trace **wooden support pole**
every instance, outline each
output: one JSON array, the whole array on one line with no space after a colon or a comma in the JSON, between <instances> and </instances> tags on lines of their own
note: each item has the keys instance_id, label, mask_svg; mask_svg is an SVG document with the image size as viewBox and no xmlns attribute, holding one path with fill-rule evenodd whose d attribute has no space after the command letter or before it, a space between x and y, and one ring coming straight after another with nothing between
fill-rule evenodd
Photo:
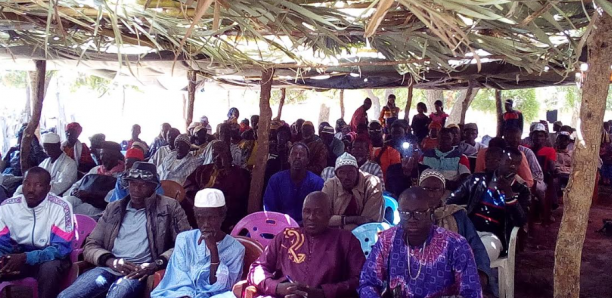
<instances>
[{"instance_id":1,"label":"wooden support pole","mask_svg":"<svg viewBox=\"0 0 612 298\"><path fill-rule=\"evenodd\" d=\"M569 181L564 194L564 211L560 226L555 253L554 280L554 298L578 298L580 294L580 272L582 251L586 232L591 204L591 195L597 182L596 177L601 141L602 127L611 72L612 58L612 17L606 13L602 15L595 13L593 19L593 30L587 40L588 58L589 69L582 90L582 101L580 111L580 118L581 122L578 128L581 133L583 140L577 140L572 161L572 170Z\"/></svg>"},{"instance_id":2,"label":"wooden support pole","mask_svg":"<svg viewBox=\"0 0 612 298\"><path fill-rule=\"evenodd\" d=\"M193 120L194 105L195 99L195 95L197 80L197 74L194 70L189 70L188 73L188 97L186 111L186 115L185 119L186 123L186 131L188 131L188 127L190 126Z\"/></svg>"},{"instance_id":3,"label":"wooden support pole","mask_svg":"<svg viewBox=\"0 0 612 298\"><path fill-rule=\"evenodd\" d=\"M262 210L262 195L264 187L264 179L265 173L269 150L269 129L272 116L272 112L270 106L271 91L274 73L274 69L266 69L262 71L260 99L259 105L260 109L260 117L257 134L258 136L258 148L256 154L256 161L252 172L248 205L248 214Z\"/></svg>"},{"instance_id":4,"label":"wooden support pole","mask_svg":"<svg viewBox=\"0 0 612 298\"><path fill-rule=\"evenodd\" d=\"M503 135L502 127L503 125L503 112L502 95L502 91L500 90L495 90L495 100L496 104L497 120L497 136L500 137Z\"/></svg>"},{"instance_id":5,"label":"wooden support pole","mask_svg":"<svg viewBox=\"0 0 612 298\"><path fill-rule=\"evenodd\" d=\"M407 100L405 108L405 111L404 120L409 121L410 121L409 114L411 108L413 97L413 81L411 81L411 82L408 86L408 91Z\"/></svg>"},{"instance_id":6,"label":"wooden support pole","mask_svg":"<svg viewBox=\"0 0 612 298\"><path fill-rule=\"evenodd\" d=\"M344 97L344 89L341 89L340 92L340 99L339 97L340 105L340 111L341 113L340 118L343 119L344 119L345 114Z\"/></svg>"},{"instance_id":7,"label":"wooden support pole","mask_svg":"<svg viewBox=\"0 0 612 298\"><path fill-rule=\"evenodd\" d=\"M466 124L465 123L466 114L468 109L476 95L479 89L474 90L474 81L470 81L468 87L465 97L462 102L461 107L460 122L458 122L462 125Z\"/></svg>"},{"instance_id":8,"label":"wooden support pole","mask_svg":"<svg viewBox=\"0 0 612 298\"><path fill-rule=\"evenodd\" d=\"M286 97L286 88L282 88L281 91L281 97L279 103L278 112L276 118L275 116L275 120L280 120L282 115L282 112L284 105Z\"/></svg>"},{"instance_id":9,"label":"wooden support pole","mask_svg":"<svg viewBox=\"0 0 612 298\"><path fill-rule=\"evenodd\" d=\"M39 125L42 109L45 93L46 60L37 60L35 63L36 71L32 83L33 88L32 93L35 99L31 118L27 125L22 138L20 148L20 161L22 173L25 175L26 171L35 165L29 164L29 157L31 149L31 142L36 130Z\"/></svg>"}]
</instances>

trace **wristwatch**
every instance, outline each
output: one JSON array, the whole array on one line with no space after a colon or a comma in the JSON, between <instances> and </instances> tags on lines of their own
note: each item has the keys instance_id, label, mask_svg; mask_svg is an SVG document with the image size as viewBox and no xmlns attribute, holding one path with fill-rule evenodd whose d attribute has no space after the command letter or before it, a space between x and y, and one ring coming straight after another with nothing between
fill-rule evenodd
<instances>
[{"instance_id":1,"label":"wristwatch","mask_svg":"<svg viewBox=\"0 0 612 298\"><path fill-rule=\"evenodd\" d=\"M164 259L160 258L159 258L155 260L155 263L158 268L163 268L165 265L166 261Z\"/></svg>"}]
</instances>

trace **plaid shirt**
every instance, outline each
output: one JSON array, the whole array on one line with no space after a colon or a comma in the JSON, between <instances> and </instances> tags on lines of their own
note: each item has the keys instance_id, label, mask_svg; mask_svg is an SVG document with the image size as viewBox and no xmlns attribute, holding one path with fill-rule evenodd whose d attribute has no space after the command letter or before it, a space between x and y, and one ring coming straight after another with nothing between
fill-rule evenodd
<instances>
[{"instance_id":1,"label":"plaid shirt","mask_svg":"<svg viewBox=\"0 0 612 298\"><path fill-rule=\"evenodd\" d=\"M382 186L383 192L385 189L385 182L383 177L383 173L381 167L377 164L368 160L360 168L361 171L368 173L379 178L379 180ZM324 171L320 174L324 181L328 181L330 179L335 177L335 167L328 167L323 170Z\"/></svg>"}]
</instances>

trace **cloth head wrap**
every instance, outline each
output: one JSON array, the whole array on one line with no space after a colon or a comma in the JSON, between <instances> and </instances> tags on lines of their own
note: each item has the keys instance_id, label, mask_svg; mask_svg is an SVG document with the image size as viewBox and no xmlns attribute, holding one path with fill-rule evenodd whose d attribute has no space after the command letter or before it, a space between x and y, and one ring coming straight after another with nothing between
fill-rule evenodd
<instances>
[{"instance_id":1,"label":"cloth head wrap","mask_svg":"<svg viewBox=\"0 0 612 298\"><path fill-rule=\"evenodd\" d=\"M66 131L74 131L78 134L81 134L82 130L82 128L80 124L76 122L71 122L73 123L69 123L66 127Z\"/></svg>"}]
</instances>

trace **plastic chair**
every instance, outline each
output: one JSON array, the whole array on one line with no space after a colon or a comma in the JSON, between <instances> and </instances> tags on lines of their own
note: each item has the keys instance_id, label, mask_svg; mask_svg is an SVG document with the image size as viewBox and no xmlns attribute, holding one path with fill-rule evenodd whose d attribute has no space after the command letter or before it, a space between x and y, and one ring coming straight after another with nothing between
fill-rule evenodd
<instances>
[{"instance_id":1,"label":"plastic chair","mask_svg":"<svg viewBox=\"0 0 612 298\"><path fill-rule=\"evenodd\" d=\"M174 181L170 180L162 180L161 182L161 186L164 192L164 195L172 198L176 199L179 203L182 202L185 197L185 193L186 193L183 187L178 183Z\"/></svg>"},{"instance_id":2,"label":"plastic chair","mask_svg":"<svg viewBox=\"0 0 612 298\"><path fill-rule=\"evenodd\" d=\"M379 233L388 229L391 227L388 223L368 223L360 226L352 230L353 235L360 241L362 250L367 258L373 246L377 243Z\"/></svg>"},{"instance_id":3,"label":"plastic chair","mask_svg":"<svg viewBox=\"0 0 612 298\"><path fill-rule=\"evenodd\" d=\"M78 214L74 216L75 230L75 238L72 243L73 249L70 255L70 260L73 264L78 261L78 257L82 253L83 249L81 248L85 240L95 227L98 222L87 216ZM0 293L4 289L10 286L15 286L28 287L32 289L32 298L38 298L38 284L36 278L29 277L18 280L4 282L0 283ZM61 287L65 288L71 284L76 278L76 272L70 268L68 273Z\"/></svg>"},{"instance_id":4,"label":"plastic chair","mask_svg":"<svg viewBox=\"0 0 612 298\"><path fill-rule=\"evenodd\" d=\"M491 268L498 268L499 284L499 298L514 298L514 287L515 267L515 263L517 236L520 229L519 227L514 227L511 233L508 248L508 254L506 257L500 258L492 262L491 263Z\"/></svg>"},{"instance_id":5,"label":"plastic chair","mask_svg":"<svg viewBox=\"0 0 612 298\"><path fill-rule=\"evenodd\" d=\"M265 247L269 244L276 234L280 233L286 228L295 227L299 227L298 223L288 215L280 213L268 211L262 211L260 212L256 212L248 215L239 221L235 226L231 232L231 236L244 236L243 231L246 230L249 237L258 242Z\"/></svg>"},{"instance_id":6,"label":"plastic chair","mask_svg":"<svg viewBox=\"0 0 612 298\"><path fill-rule=\"evenodd\" d=\"M392 197L387 195L383 195L383 196L385 200L385 206L384 217L385 221L391 225L392 226L399 224L400 218L398 209L399 207L398 202Z\"/></svg>"}]
</instances>

